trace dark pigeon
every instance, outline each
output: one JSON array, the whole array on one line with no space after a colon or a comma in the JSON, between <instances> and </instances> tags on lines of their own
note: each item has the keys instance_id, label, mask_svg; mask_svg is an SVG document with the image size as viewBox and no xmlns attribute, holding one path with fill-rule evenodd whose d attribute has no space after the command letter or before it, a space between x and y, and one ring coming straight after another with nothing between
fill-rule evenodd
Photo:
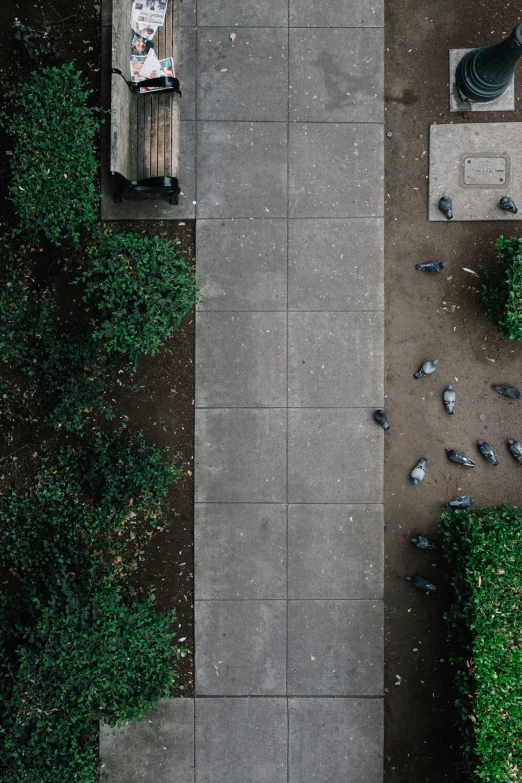
<instances>
[{"instance_id":1,"label":"dark pigeon","mask_svg":"<svg viewBox=\"0 0 522 783\"><path fill-rule=\"evenodd\" d=\"M418 548L424 550L438 550L441 548L429 539L423 536L418 536L410 539L410 541Z\"/></svg>"},{"instance_id":2,"label":"dark pigeon","mask_svg":"<svg viewBox=\"0 0 522 783\"><path fill-rule=\"evenodd\" d=\"M446 448L446 453L449 459L454 462L458 464L470 467L475 467L475 462L463 454L463 453L451 448Z\"/></svg>"},{"instance_id":3,"label":"dark pigeon","mask_svg":"<svg viewBox=\"0 0 522 783\"><path fill-rule=\"evenodd\" d=\"M379 409L374 412L374 418L376 422L386 430L389 429L390 426L387 420L386 414L383 409Z\"/></svg>"},{"instance_id":4,"label":"dark pigeon","mask_svg":"<svg viewBox=\"0 0 522 783\"><path fill-rule=\"evenodd\" d=\"M469 496L463 495L459 495L447 502L446 506L454 509L461 508L465 509L470 507L475 501L474 499Z\"/></svg>"},{"instance_id":5,"label":"dark pigeon","mask_svg":"<svg viewBox=\"0 0 522 783\"><path fill-rule=\"evenodd\" d=\"M503 196L500 200L499 205L501 209L512 212L513 214L517 214L518 210L512 198L508 196Z\"/></svg>"},{"instance_id":6,"label":"dark pigeon","mask_svg":"<svg viewBox=\"0 0 522 783\"><path fill-rule=\"evenodd\" d=\"M490 387L501 395L517 400L520 399L521 395L520 391L516 387L501 385L493 385Z\"/></svg>"},{"instance_id":7,"label":"dark pigeon","mask_svg":"<svg viewBox=\"0 0 522 783\"><path fill-rule=\"evenodd\" d=\"M427 463L427 458L423 457L412 470L410 474L412 480L415 485L422 481L425 475L425 467Z\"/></svg>"},{"instance_id":8,"label":"dark pigeon","mask_svg":"<svg viewBox=\"0 0 522 783\"><path fill-rule=\"evenodd\" d=\"M487 442L481 440L477 440L478 447L482 455L494 466L498 466L498 460L491 445Z\"/></svg>"},{"instance_id":9,"label":"dark pigeon","mask_svg":"<svg viewBox=\"0 0 522 783\"><path fill-rule=\"evenodd\" d=\"M511 453L520 464L522 464L522 444L520 441L512 440L507 440L508 447Z\"/></svg>"},{"instance_id":10,"label":"dark pigeon","mask_svg":"<svg viewBox=\"0 0 522 783\"><path fill-rule=\"evenodd\" d=\"M449 415L454 415L454 410L456 398L456 394L451 384L450 383L443 393L443 400L447 411Z\"/></svg>"},{"instance_id":11,"label":"dark pigeon","mask_svg":"<svg viewBox=\"0 0 522 783\"><path fill-rule=\"evenodd\" d=\"M450 197L444 195L440 198L438 206L441 211L446 217L449 220L453 219L452 201Z\"/></svg>"},{"instance_id":12,"label":"dark pigeon","mask_svg":"<svg viewBox=\"0 0 522 783\"><path fill-rule=\"evenodd\" d=\"M413 576L405 576L404 578L414 586L424 591L436 592L437 588L434 584L422 576L415 575Z\"/></svg>"},{"instance_id":13,"label":"dark pigeon","mask_svg":"<svg viewBox=\"0 0 522 783\"><path fill-rule=\"evenodd\" d=\"M447 267L447 264L438 260L434 260L436 261L432 261L424 263L419 263L415 265L415 269L417 270L429 272L439 272L443 269Z\"/></svg>"},{"instance_id":14,"label":"dark pigeon","mask_svg":"<svg viewBox=\"0 0 522 783\"><path fill-rule=\"evenodd\" d=\"M438 360L437 359L433 360L429 360L423 363L420 369L415 373L413 377L417 379L424 377L433 373L437 368L438 364Z\"/></svg>"}]
</instances>

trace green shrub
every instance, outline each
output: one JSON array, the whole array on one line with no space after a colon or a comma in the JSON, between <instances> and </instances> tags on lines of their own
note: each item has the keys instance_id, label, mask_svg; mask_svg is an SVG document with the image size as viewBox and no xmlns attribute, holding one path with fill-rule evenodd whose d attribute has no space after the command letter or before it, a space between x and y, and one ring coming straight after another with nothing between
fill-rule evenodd
<instances>
[{"instance_id":1,"label":"green shrub","mask_svg":"<svg viewBox=\"0 0 522 783\"><path fill-rule=\"evenodd\" d=\"M482 297L485 308L485 314L492 322L496 324L502 337L520 341L522 337L522 239L517 237L505 240L502 236L496 242L497 257L492 270L483 270L487 281L482 287Z\"/></svg>"},{"instance_id":2,"label":"green shrub","mask_svg":"<svg viewBox=\"0 0 522 783\"><path fill-rule=\"evenodd\" d=\"M184 259L176 243L159 237L149 238L139 233L118 233L108 230L95 233L95 242L88 250L88 266L83 276L86 287L85 301L97 308L99 315L94 321L94 336L109 353L126 353L131 361L135 361L139 354L155 354L194 306L198 298L194 270Z\"/></svg>"},{"instance_id":3,"label":"green shrub","mask_svg":"<svg viewBox=\"0 0 522 783\"><path fill-rule=\"evenodd\" d=\"M123 596L123 590L111 585L94 586L89 594L65 581L48 602L33 599L39 616L33 624L0 615L3 627L8 626L13 653L0 652L2 669L0 746L1 778L4 783L95 783L99 780L98 741L98 722L103 721L115 726L117 721L140 717L159 699L166 696L175 676L172 662L181 655L172 644L175 613L163 617L155 611L151 598L140 601Z\"/></svg>"},{"instance_id":4,"label":"green shrub","mask_svg":"<svg viewBox=\"0 0 522 783\"><path fill-rule=\"evenodd\" d=\"M150 592L146 600L136 599L127 577L137 566L152 535L166 526L165 500L170 484L182 476L177 457L145 444L142 437L124 438L120 429L108 437L99 435L76 447L62 448L57 454L45 457L29 487L14 489L0 498L0 570L3 586L0 599L0 779L6 783L95 783L98 779L98 721L114 722L140 716L156 701L165 695L177 677L174 664L183 652L174 642L174 611L162 617L155 610Z\"/></svg>"},{"instance_id":5,"label":"green shrub","mask_svg":"<svg viewBox=\"0 0 522 783\"><path fill-rule=\"evenodd\" d=\"M444 543L446 556L453 570L452 583L457 597L447 617L450 635L463 649L463 655L452 660L459 668L456 680L461 696L457 702L461 719L465 748L472 756L473 779L485 783L507 783L522 780L522 557L522 509L505 505L474 510L461 510L443 513Z\"/></svg>"},{"instance_id":6,"label":"green shrub","mask_svg":"<svg viewBox=\"0 0 522 783\"><path fill-rule=\"evenodd\" d=\"M49 241L58 246L65 242L78 242L81 229L91 226L97 218L95 178L97 167L94 142L99 123L94 117L94 111L87 106L87 99L92 91L87 89L85 80L72 63L35 71L26 79L22 80L11 94L8 113L1 114L2 125L14 140L14 150L11 159L12 181L9 194L20 223L20 229L36 241L41 231Z\"/></svg>"}]
</instances>

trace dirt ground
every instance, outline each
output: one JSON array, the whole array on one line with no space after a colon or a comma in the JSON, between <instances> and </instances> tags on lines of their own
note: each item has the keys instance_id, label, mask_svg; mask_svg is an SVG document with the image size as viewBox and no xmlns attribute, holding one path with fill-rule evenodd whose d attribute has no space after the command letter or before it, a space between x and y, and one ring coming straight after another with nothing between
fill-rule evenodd
<instances>
[{"instance_id":1,"label":"dirt ground","mask_svg":"<svg viewBox=\"0 0 522 783\"><path fill-rule=\"evenodd\" d=\"M140 569L134 579L135 588L144 593L151 584L155 587L156 604L160 610L177 608L178 637L185 637L184 645L191 651L178 666L180 677L176 686L176 695L191 695L193 690L193 525L194 383L194 314L185 319L180 330L167 343L166 350L153 357L141 360L136 380L139 392L124 392L115 385L116 423L125 415L130 433L143 432L147 442L179 452L187 472L184 480L172 488L169 499L174 510L168 530L152 539ZM94 0L78 0L72 5L69 0L3 0L2 11L6 36L16 17L50 40L60 56L60 62L74 61L87 77L93 91L92 106L100 106L100 49L101 43L100 4ZM68 435L43 428L38 430L19 431L13 445L0 444L0 471L7 476L16 470L17 482L35 471L30 456L43 443L50 445L67 440ZM185 259L195 260L195 221L148 221L113 225L132 232L145 230L149 236L164 234L171 239L179 238ZM9 157L4 153L10 146L8 138L0 133L0 226L13 218L5 197ZM0 65L0 75L7 84L14 78L30 71L32 64L12 56L12 40ZM42 264L50 261L43 253ZM0 482L0 492L5 488L5 482Z\"/></svg>"},{"instance_id":2,"label":"dirt ground","mask_svg":"<svg viewBox=\"0 0 522 783\"><path fill-rule=\"evenodd\" d=\"M463 271L463 266L478 272L493 260L496 237L520 234L520 225L501 222L463 223L427 223L427 196L430 123L522 121L520 96L515 113L448 114L448 50L499 42L522 18L522 8L512 0L478 1L386 0L386 130L394 134L386 143L386 407L392 428L386 434L385 500L386 550L386 783L436 783L466 780L467 759L459 752L451 669L443 613L451 598L446 569L441 555L417 551L407 540L417 532L438 537L438 521L445 501L458 494L471 494L479 506L507 502L521 504L521 468L506 450L505 438L522 438L522 404L502 398L490 389L492 382L522 386L522 345L498 339L495 328L483 317L479 294L481 279ZM441 589L430 596L414 590L402 577L416 573L430 577ZM445 457L444 446L460 449L478 462L474 469L453 465ZM493 443L501 464L497 469L483 461L475 445L478 438ZM429 459L425 481L415 487L408 478L410 470L422 455ZM413 264L435 259L446 261L449 267L436 276L416 271ZM439 358L439 370L429 378L414 380L411 374L428 358ZM457 393L455 416L448 416L442 404L442 391L451 382ZM519 66L515 95L521 95Z\"/></svg>"}]
</instances>

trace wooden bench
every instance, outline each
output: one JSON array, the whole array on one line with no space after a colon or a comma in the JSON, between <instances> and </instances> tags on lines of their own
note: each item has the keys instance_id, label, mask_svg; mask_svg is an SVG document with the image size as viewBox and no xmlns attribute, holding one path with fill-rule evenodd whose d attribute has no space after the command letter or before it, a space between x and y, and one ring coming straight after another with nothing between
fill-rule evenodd
<instances>
[{"instance_id":1,"label":"wooden bench","mask_svg":"<svg viewBox=\"0 0 522 783\"><path fill-rule=\"evenodd\" d=\"M120 202L127 198L168 199L171 204L177 204L180 191L178 179L180 115L180 99L179 82L177 78L163 77L135 84L131 80L130 68L133 31L131 27L131 12L132 0L113 0L112 17L111 135L110 154L110 173L116 185L115 201ZM175 73L178 74L180 55L180 0L168 0L165 24L158 29L153 39L153 45L158 59L173 57ZM160 91L140 94L139 87L144 85L161 87Z\"/></svg>"}]
</instances>

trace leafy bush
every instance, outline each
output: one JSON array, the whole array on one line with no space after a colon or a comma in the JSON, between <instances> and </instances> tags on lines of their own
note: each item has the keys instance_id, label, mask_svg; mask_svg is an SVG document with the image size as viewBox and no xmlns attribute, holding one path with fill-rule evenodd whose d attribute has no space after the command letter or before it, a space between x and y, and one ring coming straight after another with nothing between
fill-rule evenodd
<instances>
[{"instance_id":1,"label":"leafy bush","mask_svg":"<svg viewBox=\"0 0 522 783\"><path fill-rule=\"evenodd\" d=\"M459 668L456 680L461 696L457 702L461 717L465 749L473 755L473 779L485 783L507 783L522 780L522 562L522 510L516 507L502 506L445 512L442 517L446 555L453 570L453 585L457 598L447 618L451 637L464 649L463 655L452 660Z\"/></svg>"},{"instance_id":2,"label":"leafy bush","mask_svg":"<svg viewBox=\"0 0 522 783\"><path fill-rule=\"evenodd\" d=\"M16 423L41 422L71 431L81 431L85 420L85 412L95 411L112 419L113 413L112 403L108 393L114 384L110 377L110 370L115 367L116 359L104 353L93 337L89 325L72 316L65 317L61 314L56 287L52 284L38 285L35 281L37 266L30 248L4 243L0 250L3 273L0 278L0 361L9 366L9 383L5 374L0 380L2 399L0 418L9 435ZM128 365L124 368L130 372L132 368Z\"/></svg>"},{"instance_id":3,"label":"leafy bush","mask_svg":"<svg viewBox=\"0 0 522 783\"><path fill-rule=\"evenodd\" d=\"M125 439L119 430L109 437L99 435L78 447L62 448L57 455L45 457L29 489L14 489L0 499L0 573L5 590L0 594L0 747L1 779L7 783L96 783L98 774L97 747L99 720L113 723L141 716L156 701L165 695L177 676L173 663L183 652L174 644L174 612L161 616L155 610L150 592L146 600L136 600L127 578L142 557L144 545L166 524L164 503L170 484L182 475L177 458L144 443L143 438Z\"/></svg>"},{"instance_id":4,"label":"leafy bush","mask_svg":"<svg viewBox=\"0 0 522 783\"><path fill-rule=\"evenodd\" d=\"M83 280L86 284L85 300L99 309L99 318L94 320L94 337L102 343L105 350L111 353L126 353L132 362L141 354L155 354L192 308L198 299L194 270L185 260L175 242L158 237L150 238L138 233L117 233L107 230L95 233L95 242L88 250L88 268L84 271Z\"/></svg>"},{"instance_id":5,"label":"leafy bush","mask_svg":"<svg viewBox=\"0 0 522 783\"><path fill-rule=\"evenodd\" d=\"M520 341L522 337L522 239L517 237L506 239L502 236L497 240L496 247L498 254L494 265L491 270L482 269L486 277L486 284L482 286L482 297L486 315L492 322L496 324L502 337Z\"/></svg>"},{"instance_id":6,"label":"leafy bush","mask_svg":"<svg viewBox=\"0 0 522 783\"><path fill-rule=\"evenodd\" d=\"M58 246L65 242L77 242L82 229L93 225L97 218L95 178L97 167L94 145L94 138L100 124L94 117L94 111L87 106L87 100L92 91L87 89L85 80L72 63L61 66L37 70L17 85L10 98L9 114L1 114L1 124L13 138L15 143L11 163L12 183L10 189L11 200L20 222L20 229L36 240L41 231L50 242Z\"/></svg>"}]
</instances>

